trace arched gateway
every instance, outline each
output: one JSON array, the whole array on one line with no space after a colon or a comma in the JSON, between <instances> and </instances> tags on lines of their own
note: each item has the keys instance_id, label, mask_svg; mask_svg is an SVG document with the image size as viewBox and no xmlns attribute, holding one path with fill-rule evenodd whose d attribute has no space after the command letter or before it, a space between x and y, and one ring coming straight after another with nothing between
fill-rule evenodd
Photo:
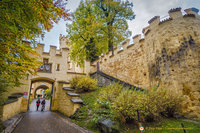
<instances>
[{"instance_id":1,"label":"arched gateway","mask_svg":"<svg viewBox=\"0 0 200 133\"><path fill-rule=\"evenodd\" d=\"M28 102L28 106L27 108L29 111L30 99L33 99L38 98L36 95L37 90L40 89L47 90L45 89L50 89L51 91L50 103L50 107L49 110L51 110L52 101L53 91L55 80L51 79L47 77L38 77L31 79L31 83L29 93ZM45 98L43 97L38 97L41 98Z\"/></svg>"},{"instance_id":2,"label":"arched gateway","mask_svg":"<svg viewBox=\"0 0 200 133\"><path fill-rule=\"evenodd\" d=\"M69 57L69 49L66 44L67 40L64 36L60 35L60 49L58 49L54 46L50 46L49 52L44 52L44 44L38 44L36 48L37 53L40 54L40 58L38 60L44 63L40 66L36 75L32 75L28 74L26 79L21 82L25 83L19 87L15 88L7 94L8 96L17 93L23 94L17 98L17 102L15 101L11 103L4 105L3 120L5 120L15 115L15 114L29 110L29 105L32 99L36 98L41 95L42 95L43 91L36 91L40 89L46 90L47 88L51 90L50 106L50 110L56 110L68 116L72 115L76 110L78 108L81 106L82 102L78 96L79 95L72 95L75 93L68 93L73 90L69 89L69 80L75 77L88 75L89 71L90 62L85 62L83 69L76 64L71 61ZM36 92L38 93L36 97Z\"/></svg>"}]
</instances>

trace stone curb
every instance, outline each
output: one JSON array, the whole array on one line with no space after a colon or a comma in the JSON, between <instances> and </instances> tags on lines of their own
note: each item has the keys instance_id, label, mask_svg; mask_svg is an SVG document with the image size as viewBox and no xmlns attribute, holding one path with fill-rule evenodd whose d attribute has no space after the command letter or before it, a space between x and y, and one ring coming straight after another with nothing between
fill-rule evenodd
<instances>
[{"instance_id":1,"label":"stone curb","mask_svg":"<svg viewBox=\"0 0 200 133\"><path fill-rule=\"evenodd\" d=\"M23 118L25 113L21 113L19 114L18 114L13 117L12 117L9 119L3 122L3 125L7 128L2 132L0 133L12 133L15 128L18 124ZM10 121L12 122L9 122Z\"/></svg>"}]
</instances>

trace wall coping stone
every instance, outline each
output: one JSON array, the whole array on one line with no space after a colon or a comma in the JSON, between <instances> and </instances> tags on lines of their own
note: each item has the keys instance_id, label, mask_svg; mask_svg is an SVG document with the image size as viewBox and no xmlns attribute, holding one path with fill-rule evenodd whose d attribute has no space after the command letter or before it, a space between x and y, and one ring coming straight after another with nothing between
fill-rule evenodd
<instances>
[{"instance_id":1,"label":"wall coping stone","mask_svg":"<svg viewBox=\"0 0 200 133\"><path fill-rule=\"evenodd\" d=\"M159 18L159 16L155 16L148 21L149 24L153 22L155 20Z\"/></svg>"},{"instance_id":2,"label":"wall coping stone","mask_svg":"<svg viewBox=\"0 0 200 133\"><path fill-rule=\"evenodd\" d=\"M133 46L134 46L134 42L133 44L129 44L127 47L127 49Z\"/></svg>"},{"instance_id":3,"label":"wall coping stone","mask_svg":"<svg viewBox=\"0 0 200 133\"><path fill-rule=\"evenodd\" d=\"M74 89L70 88L63 88L63 90L70 91L74 91Z\"/></svg>"},{"instance_id":4,"label":"wall coping stone","mask_svg":"<svg viewBox=\"0 0 200 133\"><path fill-rule=\"evenodd\" d=\"M10 99L6 101L5 101L3 105L9 104L15 102L19 100L17 99Z\"/></svg>"},{"instance_id":5,"label":"wall coping stone","mask_svg":"<svg viewBox=\"0 0 200 133\"><path fill-rule=\"evenodd\" d=\"M195 15L193 14L186 14L182 17L186 18L184 17L195 17Z\"/></svg>"},{"instance_id":6,"label":"wall coping stone","mask_svg":"<svg viewBox=\"0 0 200 133\"><path fill-rule=\"evenodd\" d=\"M69 84L70 84L70 82L64 81L57 81L58 83Z\"/></svg>"},{"instance_id":7,"label":"wall coping stone","mask_svg":"<svg viewBox=\"0 0 200 133\"><path fill-rule=\"evenodd\" d=\"M176 7L178 8L173 8L168 11L168 13L172 12L181 11L181 7Z\"/></svg>"},{"instance_id":8,"label":"wall coping stone","mask_svg":"<svg viewBox=\"0 0 200 133\"><path fill-rule=\"evenodd\" d=\"M74 72L66 72L70 74L75 74L86 75L86 73L82 73Z\"/></svg>"},{"instance_id":9,"label":"wall coping stone","mask_svg":"<svg viewBox=\"0 0 200 133\"><path fill-rule=\"evenodd\" d=\"M74 103L79 103L83 104L83 101L81 99L73 98L70 100Z\"/></svg>"},{"instance_id":10,"label":"wall coping stone","mask_svg":"<svg viewBox=\"0 0 200 133\"><path fill-rule=\"evenodd\" d=\"M171 21L172 19L173 18L169 18L165 19L160 22L159 21L159 25L164 23L168 21Z\"/></svg>"},{"instance_id":11,"label":"wall coping stone","mask_svg":"<svg viewBox=\"0 0 200 133\"><path fill-rule=\"evenodd\" d=\"M116 53L120 53L125 50L122 49L120 50Z\"/></svg>"},{"instance_id":12,"label":"wall coping stone","mask_svg":"<svg viewBox=\"0 0 200 133\"><path fill-rule=\"evenodd\" d=\"M65 94L68 94L66 95L73 96L80 96L80 95L76 93L69 92Z\"/></svg>"}]
</instances>

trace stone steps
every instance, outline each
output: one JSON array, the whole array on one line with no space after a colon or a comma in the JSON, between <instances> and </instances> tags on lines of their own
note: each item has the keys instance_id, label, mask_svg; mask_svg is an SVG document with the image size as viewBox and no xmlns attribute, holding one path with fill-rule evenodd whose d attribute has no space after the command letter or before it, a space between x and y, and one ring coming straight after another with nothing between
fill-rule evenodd
<instances>
[{"instance_id":1,"label":"stone steps","mask_svg":"<svg viewBox=\"0 0 200 133\"><path fill-rule=\"evenodd\" d=\"M74 91L74 89L70 88L63 88L63 90L70 91Z\"/></svg>"},{"instance_id":2,"label":"stone steps","mask_svg":"<svg viewBox=\"0 0 200 133\"><path fill-rule=\"evenodd\" d=\"M74 103L78 103L83 104L83 103L82 99L76 98L71 98L71 101Z\"/></svg>"},{"instance_id":3,"label":"stone steps","mask_svg":"<svg viewBox=\"0 0 200 133\"><path fill-rule=\"evenodd\" d=\"M83 103L82 99L81 99L79 94L75 93L74 94L74 89L70 88L65 88L64 86L63 90L67 91L66 94L71 97L70 101L71 99L71 102L76 103L83 104Z\"/></svg>"},{"instance_id":4,"label":"stone steps","mask_svg":"<svg viewBox=\"0 0 200 133\"><path fill-rule=\"evenodd\" d=\"M72 97L80 97L80 95L76 93L68 92L66 94Z\"/></svg>"}]
</instances>

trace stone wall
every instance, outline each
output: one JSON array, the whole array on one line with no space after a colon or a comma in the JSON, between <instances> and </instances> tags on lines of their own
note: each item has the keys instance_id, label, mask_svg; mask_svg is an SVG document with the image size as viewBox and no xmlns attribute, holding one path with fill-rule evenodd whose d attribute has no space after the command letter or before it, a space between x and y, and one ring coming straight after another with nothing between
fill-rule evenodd
<instances>
[{"instance_id":1,"label":"stone wall","mask_svg":"<svg viewBox=\"0 0 200 133\"><path fill-rule=\"evenodd\" d=\"M135 90L139 89L142 90L142 89L137 87L125 82L111 76L104 73L100 71L96 71L96 72L90 74L90 77L96 79L97 79L98 86L102 87L105 86L113 84L113 82L121 84L125 87L128 88L133 89L137 89Z\"/></svg>"},{"instance_id":2,"label":"stone wall","mask_svg":"<svg viewBox=\"0 0 200 133\"><path fill-rule=\"evenodd\" d=\"M22 104L23 98L24 97L22 97L18 98L16 101L9 103L8 103L4 105L3 106L2 121L6 120L11 117L21 112L24 112L23 108L24 110L24 108ZM27 107L26 108L27 110Z\"/></svg>"},{"instance_id":3,"label":"stone wall","mask_svg":"<svg viewBox=\"0 0 200 133\"><path fill-rule=\"evenodd\" d=\"M55 97L53 101L52 110L58 111L67 116L70 116L74 114L77 109L81 107L81 104L79 103L75 103L70 100L73 98L79 98L79 96L73 96L73 97L66 94L69 92L71 92L70 88L69 90L62 89L64 88L64 86L69 88L70 86L70 85L65 83L59 82L61 83L57 83L57 89L56 87Z\"/></svg>"},{"instance_id":4,"label":"stone wall","mask_svg":"<svg viewBox=\"0 0 200 133\"><path fill-rule=\"evenodd\" d=\"M91 65L91 72L96 71L98 67L99 70L107 74L141 88L151 88L159 83L161 88L173 89L184 95L185 99L184 108L183 112L188 115L192 117L196 117L200 118L200 89L199 91L200 85L200 16L195 12L191 9L187 9L185 15L182 15L180 7L169 11L169 18L161 21L159 16L156 16L149 21L149 26L143 29L144 37L145 38L141 39L141 35L137 35L133 37L133 44L129 44L129 41L123 42L122 47L117 47L114 51L114 56L110 52L102 56Z\"/></svg>"}]
</instances>

